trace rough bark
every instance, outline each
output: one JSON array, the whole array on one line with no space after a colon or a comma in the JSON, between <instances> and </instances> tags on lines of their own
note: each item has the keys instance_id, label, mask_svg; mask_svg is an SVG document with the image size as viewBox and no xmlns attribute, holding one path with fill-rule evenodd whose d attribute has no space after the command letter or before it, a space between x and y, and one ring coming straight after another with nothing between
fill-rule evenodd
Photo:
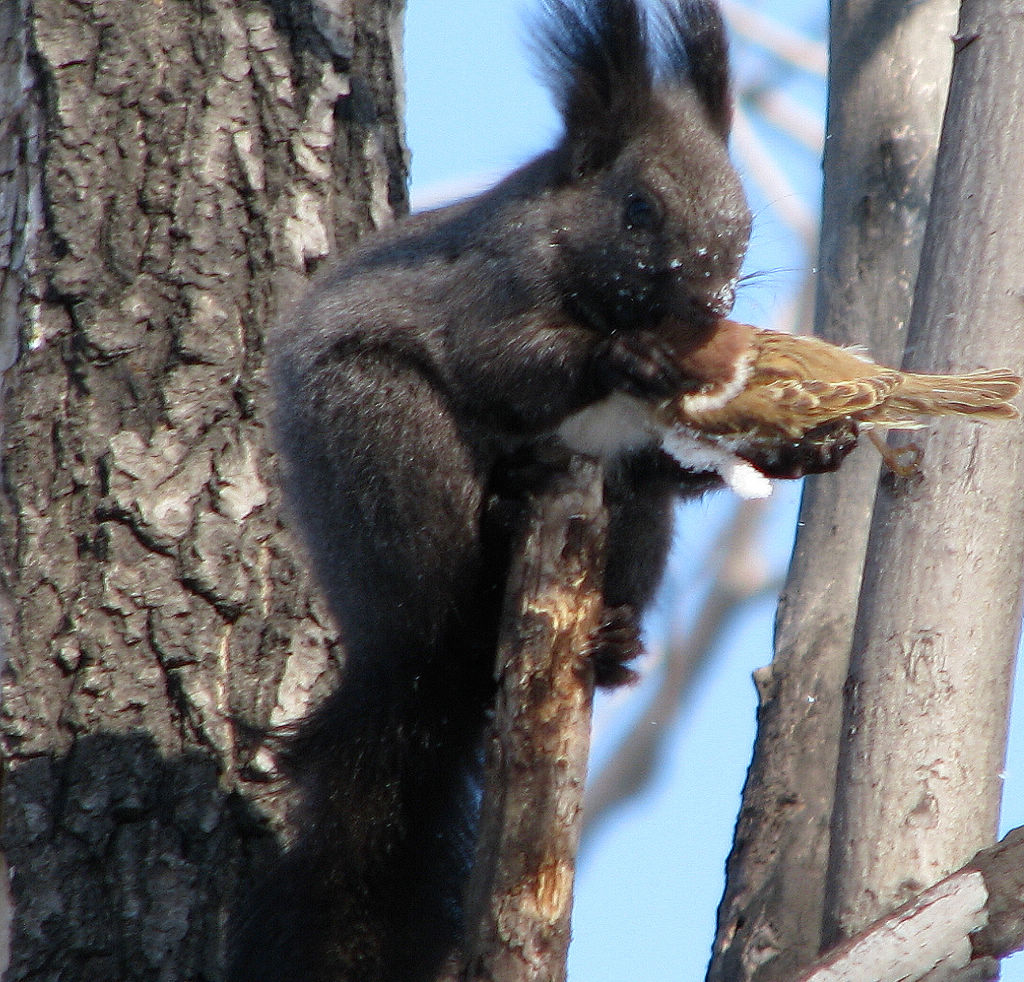
<instances>
[{"instance_id":1,"label":"rough bark","mask_svg":"<svg viewBox=\"0 0 1024 982\"><path fill-rule=\"evenodd\" d=\"M587 771L593 691L593 667L583 656L600 623L603 611L601 584L607 518L602 499L603 475L597 463L578 459L569 474L536 499L510 575L497 658L499 685L493 730L489 738L481 828L467 914L470 940L463 979L484 982L559 982L565 978L570 929L575 862L581 827L583 788Z\"/></svg>"},{"instance_id":2,"label":"rough bark","mask_svg":"<svg viewBox=\"0 0 1024 982\"><path fill-rule=\"evenodd\" d=\"M875 505L848 681L828 889L827 931L834 937L849 934L964 863L979 848L993 842L998 816L1011 682L1021 623L1021 571L1024 566L1024 501L1019 492L1024 471L1024 425L1017 423L985 427L943 420L914 437L923 453L920 472L908 480L884 480ZM962 4L950 92L904 367L941 371L973 365L1024 365L1024 340L1019 329L1024 263L1024 67L1024 8L1011 15L1002 0L975 0Z\"/></svg>"},{"instance_id":3,"label":"rough bark","mask_svg":"<svg viewBox=\"0 0 1024 982\"><path fill-rule=\"evenodd\" d=\"M873 449L865 446L846 461L840 474L807 479L792 562L778 610L773 664L756 675L760 699L757 740L728 867L709 981L786 978L818 953L842 703L858 594L879 465ZM918 4L910 0L880 6L872 0L831 3L829 97L824 166L825 184L815 333L833 342L863 344L878 361L900 363L926 218L951 57L948 38L955 24L956 0Z\"/></svg>"},{"instance_id":4,"label":"rough bark","mask_svg":"<svg viewBox=\"0 0 1024 982\"><path fill-rule=\"evenodd\" d=\"M0 556L5 650L1 728L4 757L2 842L13 873L13 937L8 979L211 979L220 977L224 924L235 893L279 849L280 802L267 793L268 764L236 722L263 729L300 714L333 677L332 631L279 521L271 455L263 426L263 329L287 289L329 250L406 206L394 51L401 2L237 4L228 0L139 4L131 0L13 0L0 5L0 175L0 356L5 374Z\"/></svg>"}]
</instances>

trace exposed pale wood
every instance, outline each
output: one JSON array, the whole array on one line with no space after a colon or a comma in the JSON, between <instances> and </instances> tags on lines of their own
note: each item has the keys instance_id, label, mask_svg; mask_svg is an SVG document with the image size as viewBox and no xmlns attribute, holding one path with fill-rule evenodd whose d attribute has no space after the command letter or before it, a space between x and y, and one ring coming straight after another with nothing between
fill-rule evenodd
<instances>
[{"instance_id":1,"label":"exposed pale wood","mask_svg":"<svg viewBox=\"0 0 1024 982\"><path fill-rule=\"evenodd\" d=\"M824 963L799 977L799 982L850 982L854 980L898 979L902 982L915 982L935 972L935 978L947 978L967 967L972 957L971 934L986 924L988 894L982 873L970 870L945 879L887 918L830 953Z\"/></svg>"},{"instance_id":2,"label":"exposed pale wood","mask_svg":"<svg viewBox=\"0 0 1024 982\"><path fill-rule=\"evenodd\" d=\"M1009 832L999 843L976 854L969 863L897 909L833 948L798 975L798 982L867 982L898 979L902 982L955 980L959 982L994 978L998 959L1024 947L1024 827Z\"/></svg>"},{"instance_id":3,"label":"exposed pale wood","mask_svg":"<svg viewBox=\"0 0 1024 982\"><path fill-rule=\"evenodd\" d=\"M464 979L492 982L557 982L564 979L569 939L576 851L578 846L589 748L594 669L584 655L603 614L601 587L607 519L602 498L603 478L599 464L578 458L568 478L560 478L534 502L531 518L517 550L509 580L498 652L499 687L493 731L489 739L481 828L467 917L470 939Z\"/></svg>"}]
</instances>

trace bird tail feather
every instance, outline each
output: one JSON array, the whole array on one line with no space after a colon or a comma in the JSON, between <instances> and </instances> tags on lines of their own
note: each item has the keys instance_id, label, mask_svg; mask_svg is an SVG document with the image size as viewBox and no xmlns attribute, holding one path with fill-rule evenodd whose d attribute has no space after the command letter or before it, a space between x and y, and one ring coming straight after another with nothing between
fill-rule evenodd
<instances>
[{"instance_id":1,"label":"bird tail feather","mask_svg":"<svg viewBox=\"0 0 1024 982\"><path fill-rule=\"evenodd\" d=\"M919 416L942 415L965 415L985 419L1014 419L1020 416L1019 410L1008 402L1020 392L1022 381L1020 376L1006 369L978 371L962 375L946 375L906 374L897 389L886 401L882 415L872 421L885 425L902 425Z\"/></svg>"}]
</instances>

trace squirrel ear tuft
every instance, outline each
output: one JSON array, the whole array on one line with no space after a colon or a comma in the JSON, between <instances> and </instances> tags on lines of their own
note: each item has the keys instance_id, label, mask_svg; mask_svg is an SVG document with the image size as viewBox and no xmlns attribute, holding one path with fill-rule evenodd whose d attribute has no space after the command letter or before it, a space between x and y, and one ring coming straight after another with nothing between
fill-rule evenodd
<instances>
[{"instance_id":1,"label":"squirrel ear tuft","mask_svg":"<svg viewBox=\"0 0 1024 982\"><path fill-rule=\"evenodd\" d=\"M654 71L647 22L638 0L544 0L534 42L542 75L551 90L565 126L575 170L580 173L600 166L615 156L633 131L633 123L648 116L654 80Z\"/></svg>"},{"instance_id":2,"label":"squirrel ear tuft","mask_svg":"<svg viewBox=\"0 0 1024 982\"><path fill-rule=\"evenodd\" d=\"M732 120L732 106L728 57L728 45L724 22L716 0L669 0L660 19L659 48L664 57L659 73L667 83L692 85L701 99L712 125L724 140L728 138Z\"/></svg>"},{"instance_id":3,"label":"squirrel ear tuft","mask_svg":"<svg viewBox=\"0 0 1024 982\"><path fill-rule=\"evenodd\" d=\"M715 131L726 141L731 127L732 113L727 41L723 19L716 0L662 0L654 24L653 37L641 0L542 0L534 41L540 73L551 90L565 126L572 169L577 175L601 166L616 156L641 121L650 118L653 90L658 86L685 86L694 88Z\"/></svg>"}]
</instances>

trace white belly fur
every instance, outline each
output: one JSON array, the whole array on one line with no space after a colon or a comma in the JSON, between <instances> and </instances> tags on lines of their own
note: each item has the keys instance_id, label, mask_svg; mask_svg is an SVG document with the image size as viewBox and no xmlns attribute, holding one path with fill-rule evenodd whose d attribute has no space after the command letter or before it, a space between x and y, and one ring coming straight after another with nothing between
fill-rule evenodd
<instances>
[{"instance_id":1,"label":"white belly fur","mask_svg":"<svg viewBox=\"0 0 1024 982\"><path fill-rule=\"evenodd\" d=\"M657 445L661 438L660 428L654 421L650 406L637 398L623 393L612 393L604 399L566 418L557 430L558 437L573 451L608 460L623 452Z\"/></svg>"},{"instance_id":2,"label":"white belly fur","mask_svg":"<svg viewBox=\"0 0 1024 982\"><path fill-rule=\"evenodd\" d=\"M701 438L697 433L682 426L665 426L656 420L649 404L635 397L622 393L613 394L565 419L556 432L570 450L609 461L621 453L659 445L688 470L716 472L732 490L743 498L759 498L771 495L771 484L768 478L721 443L709 437Z\"/></svg>"}]
</instances>

